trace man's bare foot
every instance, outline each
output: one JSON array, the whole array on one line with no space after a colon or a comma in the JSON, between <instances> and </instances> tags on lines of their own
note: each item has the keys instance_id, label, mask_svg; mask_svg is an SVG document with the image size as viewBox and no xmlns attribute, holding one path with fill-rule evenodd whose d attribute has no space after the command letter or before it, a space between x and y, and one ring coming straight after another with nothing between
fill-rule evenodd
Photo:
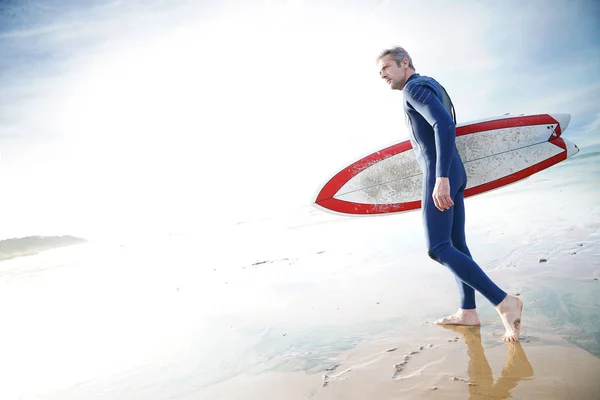
<instances>
[{"instance_id":1,"label":"man's bare foot","mask_svg":"<svg viewBox=\"0 0 600 400\"><path fill-rule=\"evenodd\" d=\"M506 331L502 338L503 341L508 342L515 342L519 341L523 303L518 297L507 295L505 298L496 308L501 317L503 323L506 329Z\"/></svg>"},{"instance_id":2,"label":"man's bare foot","mask_svg":"<svg viewBox=\"0 0 600 400\"><path fill-rule=\"evenodd\" d=\"M480 321L477 314L476 309L471 309L467 310L463 309L459 309L455 314L438 319L435 323L439 325L457 325L472 326L476 326L480 325Z\"/></svg>"}]
</instances>

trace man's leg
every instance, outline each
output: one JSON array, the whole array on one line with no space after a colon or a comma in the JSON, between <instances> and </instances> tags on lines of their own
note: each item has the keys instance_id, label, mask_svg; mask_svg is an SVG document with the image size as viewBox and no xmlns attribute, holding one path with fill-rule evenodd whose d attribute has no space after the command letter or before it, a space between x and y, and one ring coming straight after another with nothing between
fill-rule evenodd
<instances>
[{"instance_id":1,"label":"man's leg","mask_svg":"<svg viewBox=\"0 0 600 400\"><path fill-rule=\"evenodd\" d=\"M476 310L475 291L472 287L465 283L459 278L455 276L460 295L460 306L458 311L454 314L440 319L436 321L437 324L448 325L481 325ZM453 246L462 253L471 258L471 254L467 246L465 236L465 216L464 193L461 189L454 198L454 213L451 231L451 241Z\"/></svg>"},{"instance_id":2,"label":"man's leg","mask_svg":"<svg viewBox=\"0 0 600 400\"><path fill-rule=\"evenodd\" d=\"M422 199L424 224L430 257L449 268L460 280L478 291L494 305L501 318L506 330L503 341L519 341L523 303L519 298L508 295L498 287L470 257L460 251L451 244L451 234L454 217L454 206L442 212L436 208L432 198L433 184L431 188L427 188Z\"/></svg>"},{"instance_id":3,"label":"man's leg","mask_svg":"<svg viewBox=\"0 0 600 400\"><path fill-rule=\"evenodd\" d=\"M464 195L464 191L460 190L456 195L454 199L454 215L451 233L451 241L453 246L458 250L470 258L472 258L471 254L467 246L465 232L465 216ZM475 294L475 290L460 279L456 278L459 286L459 291L461 295L461 309L476 309Z\"/></svg>"},{"instance_id":4,"label":"man's leg","mask_svg":"<svg viewBox=\"0 0 600 400\"><path fill-rule=\"evenodd\" d=\"M423 206L423 215L429 253L430 257L449 268L460 280L481 293L485 297L496 307L506 297L506 293L499 288L469 256L460 251L452 245L451 240L452 228L454 219L455 207L449 209L442 212L436 208L430 193L428 193L422 198Z\"/></svg>"}]
</instances>

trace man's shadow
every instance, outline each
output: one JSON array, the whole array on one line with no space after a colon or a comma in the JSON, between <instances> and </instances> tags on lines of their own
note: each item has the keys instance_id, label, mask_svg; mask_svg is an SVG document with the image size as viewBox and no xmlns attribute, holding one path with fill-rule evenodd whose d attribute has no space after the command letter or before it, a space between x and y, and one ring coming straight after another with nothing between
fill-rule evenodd
<instances>
[{"instance_id":1,"label":"man's shadow","mask_svg":"<svg viewBox=\"0 0 600 400\"><path fill-rule=\"evenodd\" d=\"M534 373L533 369L529 362L523 349L519 342L511 342L507 343L508 349L508 356L500 377L495 383L493 374L485 355L481 340L480 326L468 326L440 325L445 328L460 333L467 346L467 352L469 356L468 370L469 382L473 383L469 387L470 399L506 399L511 397L510 391L515 388L520 381L525 378L532 377Z\"/></svg>"}]
</instances>

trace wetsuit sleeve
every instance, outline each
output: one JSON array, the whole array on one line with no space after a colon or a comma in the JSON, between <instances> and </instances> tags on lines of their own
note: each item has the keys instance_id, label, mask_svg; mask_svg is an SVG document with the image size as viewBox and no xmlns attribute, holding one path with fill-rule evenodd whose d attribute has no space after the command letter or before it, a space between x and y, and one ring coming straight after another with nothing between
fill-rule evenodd
<instances>
[{"instance_id":1,"label":"wetsuit sleeve","mask_svg":"<svg viewBox=\"0 0 600 400\"><path fill-rule=\"evenodd\" d=\"M429 86L418 83L405 86L405 98L408 102L433 128L435 137L436 155L436 177L448 177L453 154L455 147L455 141L456 129L454 121L440 100Z\"/></svg>"}]
</instances>

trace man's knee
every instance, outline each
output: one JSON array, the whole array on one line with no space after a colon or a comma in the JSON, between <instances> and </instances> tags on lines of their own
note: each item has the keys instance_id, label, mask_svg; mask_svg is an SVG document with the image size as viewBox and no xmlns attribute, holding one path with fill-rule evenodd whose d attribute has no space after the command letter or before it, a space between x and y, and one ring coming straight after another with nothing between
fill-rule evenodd
<instances>
[{"instance_id":1,"label":"man's knee","mask_svg":"<svg viewBox=\"0 0 600 400\"><path fill-rule=\"evenodd\" d=\"M443 263L443 258L444 250L448 248L451 244L448 242L437 245L428 247L428 256L435 261L439 263Z\"/></svg>"},{"instance_id":2,"label":"man's knee","mask_svg":"<svg viewBox=\"0 0 600 400\"><path fill-rule=\"evenodd\" d=\"M441 261L438 257L432 250L428 250L428 256L435 261L439 263L441 263Z\"/></svg>"}]
</instances>

